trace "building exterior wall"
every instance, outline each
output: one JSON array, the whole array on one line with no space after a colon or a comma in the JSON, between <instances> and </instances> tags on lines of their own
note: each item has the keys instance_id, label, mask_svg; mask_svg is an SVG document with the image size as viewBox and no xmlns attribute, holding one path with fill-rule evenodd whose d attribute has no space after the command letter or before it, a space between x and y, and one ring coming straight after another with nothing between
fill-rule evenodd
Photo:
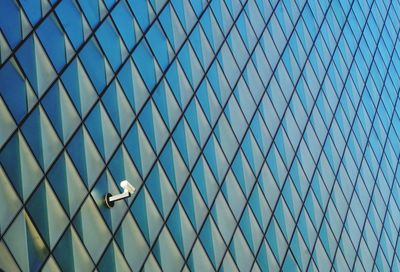
<instances>
[{"instance_id":1,"label":"building exterior wall","mask_svg":"<svg viewBox=\"0 0 400 272\"><path fill-rule=\"evenodd\" d=\"M42 1L0 0L0 271L93 271L181 271L278 271L302 271L399 270L400 187L399 164L400 108L398 104L400 83L399 1L341 0L326 1L198 0L147 1L143 0ZM104 194L120 192L119 182L126 179L137 188L133 197L117 202L111 210L104 205Z\"/></svg>"}]
</instances>

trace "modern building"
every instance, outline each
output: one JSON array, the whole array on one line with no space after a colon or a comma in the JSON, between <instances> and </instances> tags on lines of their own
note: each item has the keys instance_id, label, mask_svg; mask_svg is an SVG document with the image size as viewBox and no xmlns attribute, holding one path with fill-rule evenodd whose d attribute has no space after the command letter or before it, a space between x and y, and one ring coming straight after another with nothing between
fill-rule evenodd
<instances>
[{"instance_id":1,"label":"modern building","mask_svg":"<svg viewBox=\"0 0 400 272\"><path fill-rule=\"evenodd\" d=\"M399 231L400 227L400 108L399 104L400 74L400 0L344 0L282 1L264 0L120 0L0 0L0 271L215 271L400 271ZM135 194L106 207L105 194L117 195L123 191L118 184L127 179L136 189Z\"/></svg>"}]
</instances>

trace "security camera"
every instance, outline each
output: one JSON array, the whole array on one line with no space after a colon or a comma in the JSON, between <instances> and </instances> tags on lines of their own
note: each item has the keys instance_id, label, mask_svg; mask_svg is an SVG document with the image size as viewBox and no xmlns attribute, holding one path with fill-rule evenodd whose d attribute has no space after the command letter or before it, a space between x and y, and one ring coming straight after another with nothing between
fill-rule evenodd
<instances>
[{"instance_id":1,"label":"security camera","mask_svg":"<svg viewBox=\"0 0 400 272\"><path fill-rule=\"evenodd\" d=\"M126 192L130 192L128 193L133 194L135 191L135 187L130 184L127 180L122 181L120 182L120 186L124 189L124 193Z\"/></svg>"},{"instance_id":2,"label":"security camera","mask_svg":"<svg viewBox=\"0 0 400 272\"><path fill-rule=\"evenodd\" d=\"M114 206L114 202L130 197L135 191L135 188L126 180L124 180L120 182L120 186L125 190L121 193L113 196L112 194L108 193L105 196L105 202L108 208L109 207L110 208Z\"/></svg>"}]
</instances>

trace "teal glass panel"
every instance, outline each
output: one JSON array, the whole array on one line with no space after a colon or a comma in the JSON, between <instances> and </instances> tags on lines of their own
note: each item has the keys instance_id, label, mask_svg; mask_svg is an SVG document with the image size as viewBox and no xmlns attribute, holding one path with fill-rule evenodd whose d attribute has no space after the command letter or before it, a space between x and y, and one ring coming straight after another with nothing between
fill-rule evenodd
<instances>
[{"instance_id":1,"label":"teal glass panel","mask_svg":"<svg viewBox=\"0 0 400 272\"><path fill-rule=\"evenodd\" d=\"M396 1L197 0L0 0L0 271L327 271L396 271L400 269L400 172L399 168L400 148L400 4ZM108 208L105 194L117 195L125 191L119 184L126 179L136 190Z\"/></svg>"}]
</instances>

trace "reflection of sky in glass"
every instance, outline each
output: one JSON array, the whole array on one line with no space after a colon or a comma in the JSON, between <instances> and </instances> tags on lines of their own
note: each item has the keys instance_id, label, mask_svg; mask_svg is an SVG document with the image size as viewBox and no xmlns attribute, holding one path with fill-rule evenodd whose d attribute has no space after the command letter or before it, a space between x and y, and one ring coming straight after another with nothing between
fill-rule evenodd
<instances>
[{"instance_id":1,"label":"reflection of sky in glass","mask_svg":"<svg viewBox=\"0 0 400 272\"><path fill-rule=\"evenodd\" d=\"M398 177L399 137L399 18L400 6L398 2L214 0L210 1L166 0L24 1L3 0L0 4L0 188L0 271L28 270L137 271L193 271L310 270L399 270L399 186ZM104 206L104 193L118 194L120 180L129 180L137 189L134 196L118 203L111 210Z\"/></svg>"}]
</instances>

